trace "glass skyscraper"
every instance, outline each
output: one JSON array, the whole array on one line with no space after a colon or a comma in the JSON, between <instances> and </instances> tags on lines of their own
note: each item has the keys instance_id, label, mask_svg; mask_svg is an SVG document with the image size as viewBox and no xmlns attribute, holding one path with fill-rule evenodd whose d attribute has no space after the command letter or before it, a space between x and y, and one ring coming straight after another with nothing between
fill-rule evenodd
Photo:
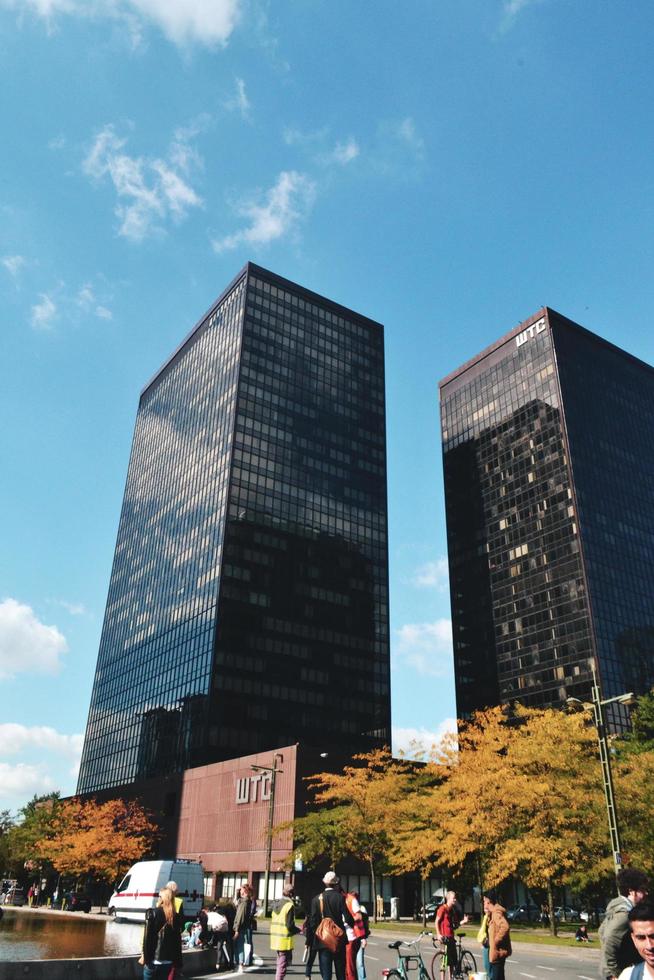
<instances>
[{"instance_id":1,"label":"glass skyscraper","mask_svg":"<svg viewBox=\"0 0 654 980\"><path fill-rule=\"evenodd\" d=\"M383 326L249 263L145 388L140 399L84 745L78 792L92 792L300 741L329 748L365 751L390 741L389 645L384 360Z\"/></svg>"},{"instance_id":2,"label":"glass skyscraper","mask_svg":"<svg viewBox=\"0 0 654 980\"><path fill-rule=\"evenodd\" d=\"M459 718L486 706L518 700L532 706L556 706L570 697L590 698L591 664L595 663L604 697L649 690L654 682L654 369L546 307L440 382L441 417L457 704Z\"/></svg>"}]
</instances>

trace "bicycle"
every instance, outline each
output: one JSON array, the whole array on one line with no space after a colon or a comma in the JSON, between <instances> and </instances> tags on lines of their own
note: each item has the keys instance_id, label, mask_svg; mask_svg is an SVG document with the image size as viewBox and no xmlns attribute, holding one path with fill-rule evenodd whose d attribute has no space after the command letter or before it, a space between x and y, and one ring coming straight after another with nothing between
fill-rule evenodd
<instances>
[{"instance_id":1,"label":"bicycle","mask_svg":"<svg viewBox=\"0 0 654 980\"><path fill-rule=\"evenodd\" d=\"M437 950L431 961L431 980L441 980L441 975L449 976L448 966L452 966L452 977L456 980L468 980L469 974L477 972L476 960L471 952L463 948L462 943L465 933L460 932L456 934L456 960L454 964L448 964L446 950L437 938L432 937L432 941Z\"/></svg>"},{"instance_id":2,"label":"bicycle","mask_svg":"<svg viewBox=\"0 0 654 980\"><path fill-rule=\"evenodd\" d=\"M432 932L421 932L415 940L410 942L398 940L388 944L388 948L396 950L398 957L398 964L397 969L382 969L382 975L388 980L409 980L408 973L418 968L419 973L418 980L432 980L423 959L419 945L421 940L425 936L433 937ZM415 953L400 953L400 946L406 946L411 948L418 947Z\"/></svg>"}]
</instances>

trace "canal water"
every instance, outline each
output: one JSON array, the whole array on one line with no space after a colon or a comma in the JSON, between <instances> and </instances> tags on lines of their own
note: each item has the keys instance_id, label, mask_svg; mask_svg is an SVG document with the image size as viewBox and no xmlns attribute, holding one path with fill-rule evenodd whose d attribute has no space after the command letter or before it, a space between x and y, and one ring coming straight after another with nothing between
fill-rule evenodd
<instances>
[{"instance_id":1,"label":"canal water","mask_svg":"<svg viewBox=\"0 0 654 980\"><path fill-rule=\"evenodd\" d=\"M54 914L24 912L5 908L3 917L0 923L0 961L11 961L37 959L77 958L126 955L140 955L143 927L138 924L95 920L82 913L72 916L62 916Z\"/></svg>"}]
</instances>

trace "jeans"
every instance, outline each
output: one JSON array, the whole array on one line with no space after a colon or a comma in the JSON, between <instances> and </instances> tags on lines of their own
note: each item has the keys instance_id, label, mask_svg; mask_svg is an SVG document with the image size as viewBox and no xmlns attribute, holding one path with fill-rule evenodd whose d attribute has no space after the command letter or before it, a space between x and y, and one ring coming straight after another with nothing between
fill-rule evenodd
<instances>
[{"instance_id":1,"label":"jeans","mask_svg":"<svg viewBox=\"0 0 654 980\"><path fill-rule=\"evenodd\" d=\"M345 980L345 949L343 946L339 951L333 954L330 950L321 947L318 951L320 970L322 980L331 980L332 972L332 963L336 976L336 980Z\"/></svg>"},{"instance_id":2,"label":"jeans","mask_svg":"<svg viewBox=\"0 0 654 980\"><path fill-rule=\"evenodd\" d=\"M366 976L365 961L365 946L360 945L356 958L357 980L367 980Z\"/></svg>"},{"instance_id":3,"label":"jeans","mask_svg":"<svg viewBox=\"0 0 654 980\"><path fill-rule=\"evenodd\" d=\"M292 950L278 950L277 954L276 973L275 980L284 980L288 967L292 961Z\"/></svg>"},{"instance_id":4,"label":"jeans","mask_svg":"<svg viewBox=\"0 0 654 980\"><path fill-rule=\"evenodd\" d=\"M504 958L490 964L490 980L505 980L505 960Z\"/></svg>"},{"instance_id":5,"label":"jeans","mask_svg":"<svg viewBox=\"0 0 654 980\"><path fill-rule=\"evenodd\" d=\"M238 936L234 940L234 956L235 960L238 965L245 965L245 944L250 945L251 955L253 954L252 941L252 929L240 929Z\"/></svg>"},{"instance_id":6,"label":"jeans","mask_svg":"<svg viewBox=\"0 0 654 980\"><path fill-rule=\"evenodd\" d=\"M490 970L489 947L484 945L482 948L484 971L490 978Z\"/></svg>"},{"instance_id":7,"label":"jeans","mask_svg":"<svg viewBox=\"0 0 654 980\"><path fill-rule=\"evenodd\" d=\"M167 980L168 977L172 968L172 963L147 966L147 964L143 966L143 980Z\"/></svg>"}]
</instances>

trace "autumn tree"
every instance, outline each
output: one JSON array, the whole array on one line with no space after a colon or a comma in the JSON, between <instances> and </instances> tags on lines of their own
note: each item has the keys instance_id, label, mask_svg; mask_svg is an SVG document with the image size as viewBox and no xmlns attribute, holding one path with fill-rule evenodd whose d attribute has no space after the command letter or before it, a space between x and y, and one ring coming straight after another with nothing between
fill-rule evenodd
<instances>
[{"instance_id":1,"label":"autumn tree","mask_svg":"<svg viewBox=\"0 0 654 980\"><path fill-rule=\"evenodd\" d=\"M53 865L59 873L80 876L87 875L112 883L133 863L149 853L158 835L158 829L151 817L138 802L113 799L101 804L92 799L85 800L74 798L63 802L57 807L55 815L46 835L36 843L36 854Z\"/></svg>"},{"instance_id":2,"label":"autumn tree","mask_svg":"<svg viewBox=\"0 0 654 980\"><path fill-rule=\"evenodd\" d=\"M439 814L430 828L425 816L413 848L431 856L431 862L459 870L474 862L487 886L498 884L510 876L520 876L528 886L545 890L552 906L554 886L574 882L580 886L605 875L610 866L595 732L584 717L553 710L528 709L517 705L513 708L498 707L479 712L460 728L458 739L454 736L443 740L436 761L442 767L443 779L427 791L427 797L416 807L412 802L409 814ZM556 929L555 917L550 917L552 929Z\"/></svg>"},{"instance_id":3,"label":"autumn tree","mask_svg":"<svg viewBox=\"0 0 654 980\"><path fill-rule=\"evenodd\" d=\"M312 804L326 815L322 818L333 834L339 835L339 856L350 855L366 863L370 871L372 896L377 895L377 877L386 864L393 828L392 820L389 816L393 804L402 797L407 787L407 780L410 764L392 757L390 749L386 747L353 757L353 764L344 767L342 773L322 772L309 777L307 781L312 797ZM321 820L312 812L294 822L296 840L310 840Z\"/></svg>"}]
</instances>

